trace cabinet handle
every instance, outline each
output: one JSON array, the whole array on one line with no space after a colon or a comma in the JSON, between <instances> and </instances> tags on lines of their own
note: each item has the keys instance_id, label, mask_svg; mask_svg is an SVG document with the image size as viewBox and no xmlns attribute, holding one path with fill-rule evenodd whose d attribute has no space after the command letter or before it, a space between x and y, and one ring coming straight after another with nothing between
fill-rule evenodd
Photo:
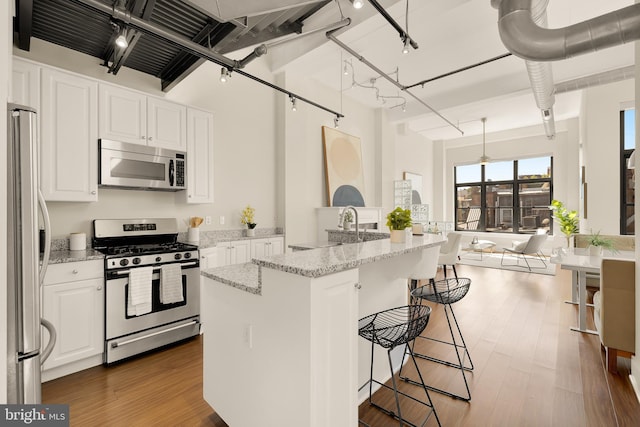
<instances>
[{"instance_id":1,"label":"cabinet handle","mask_svg":"<svg viewBox=\"0 0 640 427\"><path fill-rule=\"evenodd\" d=\"M102 286L98 286L97 289L98 291L102 290Z\"/></svg>"},{"instance_id":2,"label":"cabinet handle","mask_svg":"<svg viewBox=\"0 0 640 427\"><path fill-rule=\"evenodd\" d=\"M97 191L96 190L92 190L91 193L93 195L97 194Z\"/></svg>"},{"instance_id":3,"label":"cabinet handle","mask_svg":"<svg viewBox=\"0 0 640 427\"><path fill-rule=\"evenodd\" d=\"M141 139L145 140L143 139L145 139L147 138L143 135L142 134Z\"/></svg>"},{"instance_id":4,"label":"cabinet handle","mask_svg":"<svg viewBox=\"0 0 640 427\"><path fill-rule=\"evenodd\" d=\"M77 269L73 269L75 270L72 270L73 275L74 274L78 274L78 270Z\"/></svg>"},{"instance_id":5,"label":"cabinet handle","mask_svg":"<svg viewBox=\"0 0 640 427\"><path fill-rule=\"evenodd\" d=\"M362 289L361 288L361 284L358 282L357 281L354 285L354 287L358 290Z\"/></svg>"},{"instance_id":6,"label":"cabinet handle","mask_svg":"<svg viewBox=\"0 0 640 427\"><path fill-rule=\"evenodd\" d=\"M148 139L150 141L154 140L152 139L154 138L150 136Z\"/></svg>"}]
</instances>

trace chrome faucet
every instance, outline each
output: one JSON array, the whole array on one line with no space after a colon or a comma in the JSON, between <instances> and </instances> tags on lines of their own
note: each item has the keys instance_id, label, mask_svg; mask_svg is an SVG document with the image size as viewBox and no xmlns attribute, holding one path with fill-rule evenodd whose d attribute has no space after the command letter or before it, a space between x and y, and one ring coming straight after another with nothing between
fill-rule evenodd
<instances>
[{"instance_id":1,"label":"chrome faucet","mask_svg":"<svg viewBox=\"0 0 640 427\"><path fill-rule=\"evenodd\" d=\"M360 242L361 240L359 236L359 223L358 212L354 206L349 205L349 206L344 207L339 217L339 222L338 227L339 229L343 228L343 223L344 215L347 210L352 210L354 214L355 218L356 236L356 242Z\"/></svg>"}]
</instances>

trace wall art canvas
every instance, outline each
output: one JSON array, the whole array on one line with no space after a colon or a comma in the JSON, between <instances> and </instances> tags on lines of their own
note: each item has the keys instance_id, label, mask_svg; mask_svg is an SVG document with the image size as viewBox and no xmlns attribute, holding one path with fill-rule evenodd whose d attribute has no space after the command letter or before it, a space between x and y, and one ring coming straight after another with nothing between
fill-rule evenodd
<instances>
[{"instance_id":1,"label":"wall art canvas","mask_svg":"<svg viewBox=\"0 0 640 427\"><path fill-rule=\"evenodd\" d=\"M343 133L333 128L322 126L326 182L328 206L351 206L361 207L365 206L364 193L364 179L360 138Z\"/></svg>"}]
</instances>

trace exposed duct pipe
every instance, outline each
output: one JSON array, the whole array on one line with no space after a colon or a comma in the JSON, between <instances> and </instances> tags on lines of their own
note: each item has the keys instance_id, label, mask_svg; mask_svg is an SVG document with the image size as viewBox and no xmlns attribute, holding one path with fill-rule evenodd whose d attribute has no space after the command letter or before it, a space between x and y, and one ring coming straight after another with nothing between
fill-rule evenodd
<instances>
[{"instance_id":1,"label":"exposed duct pipe","mask_svg":"<svg viewBox=\"0 0 640 427\"><path fill-rule=\"evenodd\" d=\"M500 11L498 24L500 36L506 48L515 55L525 60L536 104L541 111L546 134L551 140L555 135L555 127L553 110L554 98L554 85L550 61L560 60L618 45L640 39L640 4L636 4L589 20L559 29L548 29L546 14L547 0L491 0L492 6Z\"/></svg>"},{"instance_id":2,"label":"exposed duct pipe","mask_svg":"<svg viewBox=\"0 0 640 427\"><path fill-rule=\"evenodd\" d=\"M572 25L563 28L553 29L542 28L536 24L532 18L532 0L491 0L492 6L499 10L499 19L498 23L500 35L505 47L515 55L525 59L536 61L555 61L619 45L640 39L640 4L636 4Z\"/></svg>"},{"instance_id":3,"label":"exposed duct pipe","mask_svg":"<svg viewBox=\"0 0 640 427\"><path fill-rule=\"evenodd\" d=\"M555 122L553 110L553 106L555 102L554 91L554 83L553 79L552 66L550 62L541 62L525 60L525 63L534 97L537 107L541 110L543 123L545 129L545 133L548 139L553 139L555 136ZM548 26L546 10L549 0L537 0L532 2L531 17L535 24L543 28Z\"/></svg>"},{"instance_id":4,"label":"exposed duct pipe","mask_svg":"<svg viewBox=\"0 0 640 427\"><path fill-rule=\"evenodd\" d=\"M159 38L203 59L213 62L226 68L276 90L328 112L337 117L344 117L344 115L330 109L289 91L245 72L241 70L243 61L249 62L256 57L260 56L259 52L263 51L260 45L250 54L241 61L234 60L230 59L184 37L149 22L133 16L131 16L129 12L121 11L97 0L71 0L76 3L107 15L127 23L128 27ZM266 45L264 51L266 54Z\"/></svg>"}]
</instances>

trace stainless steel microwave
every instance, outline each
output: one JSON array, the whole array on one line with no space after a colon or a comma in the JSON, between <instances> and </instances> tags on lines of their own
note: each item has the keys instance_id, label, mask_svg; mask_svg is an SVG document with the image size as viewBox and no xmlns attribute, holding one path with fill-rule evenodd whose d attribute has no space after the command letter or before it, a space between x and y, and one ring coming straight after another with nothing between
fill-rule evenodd
<instances>
[{"instance_id":1,"label":"stainless steel microwave","mask_svg":"<svg viewBox=\"0 0 640 427\"><path fill-rule=\"evenodd\" d=\"M186 189L186 153L179 151L101 139L99 143L99 187L118 187L123 188L168 191L177 191Z\"/></svg>"}]
</instances>

